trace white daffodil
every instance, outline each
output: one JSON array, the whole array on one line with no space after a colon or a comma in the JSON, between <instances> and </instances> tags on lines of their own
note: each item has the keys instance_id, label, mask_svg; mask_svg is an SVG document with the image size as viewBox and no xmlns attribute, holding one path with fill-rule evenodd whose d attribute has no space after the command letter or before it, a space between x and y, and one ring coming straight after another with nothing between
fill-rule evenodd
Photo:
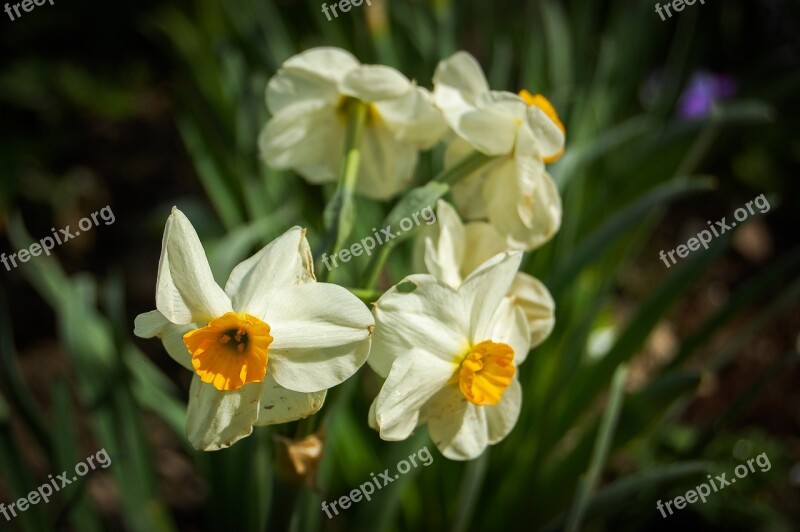
<instances>
[{"instance_id":1,"label":"white daffodil","mask_svg":"<svg viewBox=\"0 0 800 532\"><path fill-rule=\"evenodd\" d=\"M516 369L528 355L530 334L524 312L506 297L521 259L521 252L514 251L495 256L474 271L455 289L430 274L412 274L383 295L374 305L376 328L369 364L386 381L370 409L369 421L384 440L401 440L407 438L419 423L427 422L430 436L443 455L454 460L476 459L486 447L504 439L514 426L519 415L522 397Z\"/></svg>"},{"instance_id":2,"label":"white daffodil","mask_svg":"<svg viewBox=\"0 0 800 532\"><path fill-rule=\"evenodd\" d=\"M424 237L424 265L428 272L454 288L458 288L466 277L491 257L504 252L508 249L505 241L495 228L484 222L472 222L464 224L452 206L440 199L437 204L437 225L430 227L430 234ZM554 309L555 304L547 288L538 280L532 276L522 272L517 272L507 294L512 304L522 309L527 319L531 335L530 340L530 348L535 347L542 343L551 333L555 323Z\"/></svg>"},{"instance_id":3,"label":"white daffodil","mask_svg":"<svg viewBox=\"0 0 800 532\"><path fill-rule=\"evenodd\" d=\"M156 310L137 316L134 333L141 338L159 337L172 358L195 374L191 384L187 415L187 435L194 448L210 451L224 448L249 435L255 426L282 423L306 417L316 412L322 406L327 389L340 383L355 373L367 358L374 321L368 309L354 296L341 286L315 282L311 253L302 228L294 227L234 268L223 290L215 281L201 243L192 225L182 212L174 207L165 227L156 290Z\"/></svg>"},{"instance_id":4,"label":"white daffodil","mask_svg":"<svg viewBox=\"0 0 800 532\"><path fill-rule=\"evenodd\" d=\"M267 105L273 116L261 132L259 144L263 158L272 166L284 169L294 169L314 185L338 180L343 155L349 102L357 100L369 106L361 144L361 157L356 192L370 198L380 200L388 199L405 189L411 181L418 157L418 151L433 146L448 129L439 111L433 106L430 91L420 87L393 68L377 65L363 65L350 53L337 48L323 47L308 50L287 60L268 84L266 93Z\"/></svg>"},{"instance_id":5,"label":"white daffodil","mask_svg":"<svg viewBox=\"0 0 800 532\"><path fill-rule=\"evenodd\" d=\"M518 95L502 91L491 91L481 67L472 56L464 52L459 52L438 64L434 77L434 102L441 109L448 124L458 136L448 147L445 164L450 167L474 150L496 158L457 183L453 188L453 198L459 210L467 220L487 219L507 240L511 248L534 249L549 240L559 228L561 219L561 202L556 185L544 169L544 164L557 160L564 151L564 128L550 102L541 95L533 95L523 90Z\"/></svg>"}]
</instances>

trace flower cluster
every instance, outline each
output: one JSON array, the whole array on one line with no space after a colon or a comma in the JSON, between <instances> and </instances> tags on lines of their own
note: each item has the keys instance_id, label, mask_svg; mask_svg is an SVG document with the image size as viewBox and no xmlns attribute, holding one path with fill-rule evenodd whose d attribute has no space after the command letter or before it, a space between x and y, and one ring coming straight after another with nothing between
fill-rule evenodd
<instances>
[{"instance_id":1,"label":"flower cluster","mask_svg":"<svg viewBox=\"0 0 800 532\"><path fill-rule=\"evenodd\" d=\"M193 373L187 414L187 436L194 447L204 450L222 449L251 433L254 426L284 423L312 415L322 407L327 390L352 376L366 362L385 382L369 409L368 422L384 440L403 440L424 422L435 445L448 459L471 460L510 434L521 411L522 393L517 370L532 349L546 339L554 325L554 301L542 283L519 270L522 254L547 242L560 227L561 203L557 188L544 167L564 153L564 128L551 104L543 96L491 90L476 59L462 51L438 64L431 92L389 67L360 64L350 53L334 48L315 48L288 59L267 85L267 105L272 114L259 139L262 156L272 166L296 171L312 184L336 182L348 163L347 150L357 149L355 193L377 200L387 200L409 190L420 151L447 141L444 171L458 174L466 158L480 153L486 160L449 181L452 204L440 199L436 205L438 224L420 236L417 248L421 273L410 275L378 297L371 312L353 293L338 285L316 281L310 249L303 229L295 226L234 269L223 289L216 283L197 234L188 219L175 207L165 228L156 289L156 310L137 316L134 333L143 338L159 337L170 356ZM362 134L353 139L346 134L355 106L361 106Z\"/></svg>"}]
</instances>

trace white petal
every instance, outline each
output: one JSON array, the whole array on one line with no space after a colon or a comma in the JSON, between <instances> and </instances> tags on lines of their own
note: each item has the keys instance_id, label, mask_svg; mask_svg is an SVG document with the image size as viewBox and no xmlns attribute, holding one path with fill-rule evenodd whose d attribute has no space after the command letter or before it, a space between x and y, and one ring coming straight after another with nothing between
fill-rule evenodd
<instances>
[{"instance_id":1,"label":"white petal","mask_svg":"<svg viewBox=\"0 0 800 532\"><path fill-rule=\"evenodd\" d=\"M270 81L267 88L267 102L270 112L274 114L287 107L297 102L311 99L317 99L335 102L338 95L337 84L347 73L360 65L357 59L348 52L342 49L327 47L320 47L307 50L290 58L284 62L278 72Z\"/></svg>"},{"instance_id":2,"label":"white petal","mask_svg":"<svg viewBox=\"0 0 800 532\"><path fill-rule=\"evenodd\" d=\"M324 402L327 390L311 393L297 392L289 390L277 384L269 371L262 383L262 393L258 408L258 418L254 425L258 426L278 424L305 418L319 411Z\"/></svg>"},{"instance_id":3,"label":"white petal","mask_svg":"<svg viewBox=\"0 0 800 532\"><path fill-rule=\"evenodd\" d=\"M361 159L356 190L359 194L371 199L382 201L386 200L405 190L410 186L418 158L418 150L414 145L395 139L392 134L384 125L379 123L366 126L361 145Z\"/></svg>"},{"instance_id":4,"label":"white petal","mask_svg":"<svg viewBox=\"0 0 800 532\"><path fill-rule=\"evenodd\" d=\"M365 362L369 353L371 332L374 328L373 318L364 304L342 286L324 283L308 283L280 292L268 310L264 320L270 325L273 342L270 348L268 367L279 384L288 389L301 392L316 392L335 386L353 375Z\"/></svg>"},{"instance_id":5,"label":"white petal","mask_svg":"<svg viewBox=\"0 0 800 532\"><path fill-rule=\"evenodd\" d=\"M418 274L409 276L386 292L373 306L376 326L371 355L367 362L371 368L384 378L388 376L390 368L396 357L403 355L412 349L419 348L448 362L468 348L469 314L462 297L452 288L428 274Z\"/></svg>"},{"instance_id":6,"label":"white petal","mask_svg":"<svg viewBox=\"0 0 800 532\"><path fill-rule=\"evenodd\" d=\"M273 338L271 349L281 350L296 349L309 349L334 347L367 340L374 325L374 320L368 308L354 295L343 287L334 284L314 282L295 286L288 286L277 293L264 315L265 321L270 325Z\"/></svg>"},{"instance_id":7,"label":"white petal","mask_svg":"<svg viewBox=\"0 0 800 532\"><path fill-rule=\"evenodd\" d=\"M233 308L238 312L246 312L262 319L266 315L266 311L274 297L281 291L294 286L314 281L313 260L304 230L296 225L264 247L257 253L234 268L225 287L225 292L231 297Z\"/></svg>"},{"instance_id":8,"label":"white petal","mask_svg":"<svg viewBox=\"0 0 800 532\"><path fill-rule=\"evenodd\" d=\"M161 312L156 310L136 316L134 334L139 337L144 338L151 338L156 337L160 338L168 354L177 362L186 368L193 371L193 367L191 361L191 356L183 341L183 336L188 332L197 328L196 324L179 325L173 324L166 319Z\"/></svg>"},{"instance_id":9,"label":"white petal","mask_svg":"<svg viewBox=\"0 0 800 532\"><path fill-rule=\"evenodd\" d=\"M516 94L506 91L491 91L478 97L478 107L489 107L505 115L509 115L515 117L519 122L523 122L527 115L527 106L522 98Z\"/></svg>"},{"instance_id":10,"label":"white petal","mask_svg":"<svg viewBox=\"0 0 800 532\"><path fill-rule=\"evenodd\" d=\"M562 203L556 184L540 162L529 157L519 157L515 158L518 185L522 195L519 202L517 211L525 229L519 239L515 233L509 233L509 238L510 245L527 249L539 246L551 239L560 228L562 213ZM533 184L529 188L528 183Z\"/></svg>"},{"instance_id":11,"label":"white petal","mask_svg":"<svg viewBox=\"0 0 800 532\"><path fill-rule=\"evenodd\" d=\"M229 298L217 284L213 277L208 261L198 236L190 222L181 211L174 207L167 221L162 244L162 251L158 270L156 294L156 308L171 322L177 324L186 324L194 322L207 322L232 310Z\"/></svg>"},{"instance_id":12,"label":"white petal","mask_svg":"<svg viewBox=\"0 0 800 532\"><path fill-rule=\"evenodd\" d=\"M491 337L494 316L501 302L506 295L520 264L522 255L520 251L511 251L493 257L478 268L465 279L459 291L464 298L466 308L470 309L470 340L474 343L478 343Z\"/></svg>"},{"instance_id":13,"label":"white petal","mask_svg":"<svg viewBox=\"0 0 800 532\"><path fill-rule=\"evenodd\" d=\"M561 219L561 200L556 186L551 177L544 171L540 160L529 157L518 157L513 160L507 160L501 165L494 167L483 185L483 196L486 201L489 221L501 234L505 235L511 247L529 250L543 245L558 231Z\"/></svg>"},{"instance_id":14,"label":"white petal","mask_svg":"<svg viewBox=\"0 0 800 532\"><path fill-rule=\"evenodd\" d=\"M396 359L378 396L375 411L376 418L382 439L392 441L402 440L408 437L417 425L420 410L431 397L444 387L458 367L453 363L442 360L421 349L412 349Z\"/></svg>"},{"instance_id":15,"label":"white petal","mask_svg":"<svg viewBox=\"0 0 800 532\"><path fill-rule=\"evenodd\" d=\"M485 409L468 402L457 386L450 386L440 392L430 400L425 410L430 437L436 446L442 453L446 457L453 460L471 460L481 455L488 445L488 429Z\"/></svg>"},{"instance_id":16,"label":"white petal","mask_svg":"<svg viewBox=\"0 0 800 532\"><path fill-rule=\"evenodd\" d=\"M202 382L198 376L194 375L190 388L186 424L187 437L195 449L209 451L222 449L251 434L258 415L258 407L262 389L262 383L250 383L235 391L218 391L213 385Z\"/></svg>"},{"instance_id":17,"label":"white petal","mask_svg":"<svg viewBox=\"0 0 800 532\"><path fill-rule=\"evenodd\" d=\"M415 87L399 98L378 102L374 104L386 126L399 141L413 143L416 147L426 149L438 142L447 131L447 125L441 112L433 105L431 93L422 87Z\"/></svg>"},{"instance_id":18,"label":"white petal","mask_svg":"<svg viewBox=\"0 0 800 532\"><path fill-rule=\"evenodd\" d=\"M465 278L482 264L492 257L509 249L505 238L491 224L484 222L471 222L465 225L465 237L469 251L464 257L462 264L462 274Z\"/></svg>"},{"instance_id":19,"label":"white petal","mask_svg":"<svg viewBox=\"0 0 800 532\"><path fill-rule=\"evenodd\" d=\"M339 384L353 375L365 363L370 351L370 339L340 346L323 348L271 350L269 366L275 379L281 386L294 391L309 393L325 390Z\"/></svg>"},{"instance_id":20,"label":"white petal","mask_svg":"<svg viewBox=\"0 0 800 532\"><path fill-rule=\"evenodd\" d=\"M503 108L487 107L460 113L454 121L446 111L445 118L452 129L462 138L466 140L477 150L487 155L494 156L507 155L511 153L515 145L516 133L520 123L517 118L505 112Z\"/></svg>"},{"instance_id":21,"label":"white petal","mask_svg":"<svg viewBox=\"0 0 800 532\"><path fill-rule=\"evenodd\" d=\"M165 326L170 323L163 315L160 311L155 310L138 315L135 319L134 324L135 326L134 333L137 337L144 338L151 338L155 337L162 332Z\"/></svg>"},{"instance_id":22,"label":"white petal","mask_svg":"<svg viewBox=\"0 0 800 532\"><path fill-rule=\"evenodd\" d=\"M458 181L451 189L453 202L464 221L487 219L487 203L483 195L483 188L486 177L499 165L509 158L501 157L485 164L476 171ZM445 166L449 168L458 163L465 157L475 152L473 147L463 139L457 137L448 144L445 154Z\"/></svg>"},{"instance_id":23,"label":"white petal","mask_svg":"<svg viewBox=\"0 0 800 532\"><path fill-rule=\"evenodd\" d=\"M508 388L505 390L499 403L492 406L485 406L485 414L488 425L488 443L492 445L502 440L511 432L517 421L520 413L522 401L522 392L521 387L516 376L515 376Z\"/></svg>"},{"instance_id":24,"label":"white petal","mask_svg":"<svg viewBox=\"0 0 800 532\"><path fill-rule=\"evenodd\" d=\"M545 112L535 106L530 106L527 111L528 124L533 132L539 150L543 157L553 157L559 154L564 147L565 141L565 135L555 122L550 119Z\"/></svg>"},{"instance_id":25,"label":"white petal","mask_svg":"<svg viewBox=\"0 0 800 532\"><path fill-rule=\"evenodd\" d=\"M492 341L509 345L514 350L514 364L518 366L525 360L530 349L530 333L527 319L523 311L511 297L505 297L500 304L492 319L488 337Z\"/></svg>"},{"instance_id":26,"label":"white petal","mask_svg":"<svg viewBox=\"0 0 800 532\"><path fill-rule=\"evenodd\" d=\"M412 84L406 77L394 68L380 65L363 65L350 71L344 76L339 85L341 93L354 97L366 103L399 98L412 90Z\"/></svg>"},{"instance_id":27,"label":"white petal","mask_svg":"<svg viewBox=\"0 0 800 532\"><path fill-rule=\"evenodd\" d=\"M529 156L540 162L543 170L543 162L541 161L543 157L538 140L536 136L526 120L518 129L517 132L516 144L514 150L515 156Z\"/></svg>"},{"instance_id":28,"label":"white petal","mask_svg":"<svg viewBox=\"0 0 800 532\"><path fill-rule=\"evenodd\" d=\"M345 124L337 117L334 105L323 101L310 100L286 107L272 117L261 131L258 142L261 156L268 164L276 168L285 169L316 165L330 166L331 170L320 175L303 173L310 183L318 184L336 179L333 167L338 169L341 159L341 154L344 148Z\"/></svg>"},{"instance_id":29,"label":"white petal","mask_svg":"<svg viewBox=\"0 0 800 532\"><path fill-rule=\"evenodd\" d=\"M378 397L376 396L371 403L370 408L368 414L368 426L374 430L379 431L380 429L377 423L376 413L376 409Z\"/></svg>"},{"instance_id":30,"label":"white petal","mask_svg":"<svg viewBox=\"0 0 800 532\"><path fill-rule=\"evenodd\" d=\"M459 52L438 64L434 77L434 102L441 109L448 124L458 135L480 151L488 155L496 155L509 154L513 148L517 130L525 111L525 103L518 97L510 93L490 92L484 75L480 66L474 58L465 52ZM513 100L517 103L513 107L508 104Z\"/></svg>"},{"instance_id":31,"label":"white petal","mask_svg":"<svg viewBox=\"0 0 800 532\"><path fill-rule=\"evenodd\" d=\"M465 234L464 227L454 208L444 201L439 199L437 206L438 236L426 240L425 262L428 272L454 288L458 288L462 282L461 271L461 264L464 258L465 250Z\"/></svg>"},{"instance_id":32,"label":"white petal","mask_svg":"<svg viewBox=\"0 0 800 532\"><path fill-rule=\"evenodd\" d=\"M524 312L528 322L530 331L530 349L534 348L543 342L553 330L555 322L555 303L547 288L537 279L527 274L520 272L515 277L510 290L510 295L515 299L516 303Z\"/></svg>"},{"instance_id":33,"label":"white petal","mask_svg":"<svg viewBox=\"0 0 800 532\"><path fill-rule=\"evenodd\" d=\"M481 95L489 92L489 86L481 67L473 56L460 50L438 64L433 77L434 85L438 88L442 86L455 88L462 94L467 101L474 102Z\"/></svg>"}]
</instances>

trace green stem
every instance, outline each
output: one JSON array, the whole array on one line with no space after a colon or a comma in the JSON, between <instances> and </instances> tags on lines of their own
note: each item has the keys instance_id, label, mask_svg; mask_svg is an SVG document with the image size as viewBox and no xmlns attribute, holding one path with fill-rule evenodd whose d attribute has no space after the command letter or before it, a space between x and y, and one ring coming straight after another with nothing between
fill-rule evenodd
<instances>
[{"instance_id":1,"label":"green stem","mask_svg":"<svg viewBox=\"0 0 800 532\"><path fill-rule=\"evenodd\" d=\"M346 104L346 108L348 120L346 134L345 149L337 188L324 212L324 222L334 243L330 249L330 255L335 256L344 245L352 229L354 217L354 193L357 181L361 157L361 140L369 109L368 105L356 99L351 99ZM324 272L325 280L329 276L329 272Z\"/></svg>"},{"instance_id":2,"label":"green stem","mask_svg":"<svg viewBox=\"0 0 800 532\"><path fill-rule=\"evenodd\" d=\"M450 185L453 185L485 164L494 158L477 151L474 151L466 156L453 166L444 170L434 177L432 180Z\"/></svg>"},{"instance_id":3,"label":"green stem","mask_svg":"<svg viewBox=\"0 0 800 532\"><path fill-rule=\"evenodd\" d=\"M365 303L368 304L375 301L379 298L381 294L379 291L370 289L348 288L349 291Z\"/></svg>"},{"instance_id":4,"label":"green stem","mask_svg":"<svg viewBox=\"0 0 800 532\"><path fill-rule=\"evenodd\" d=\"M431 181L437 183L451 186L472 173L494 158L483 154L477 151L473 151L454 165L437 174ZM362 276L364 289L372 289L376 283L383 266L395 244L395 241L389 241L382 246L377 253L375 253ZM434 202L448 191L448 187L442 187L441 192L425 195L426 200ZM402 205L406 203L412 193L419 192L420 187L409 192L397 205ZM384 221L384 226L390 226L391 212L388 219ZM414 210L409 208L409 212Z\"/></svg>"},{"instance_id":5,"label":"green stem","mask_svg":"<svg viewBox=\"0 0 800 532\"><path fill-rule=\"evenodd\" d=\"M363 279L365 279L364 286L364 290L372 290L376 283L383 266L389 255L393 246L389 241L382 246L369 263L363 275Z\"/></svg>"}]
</instances>

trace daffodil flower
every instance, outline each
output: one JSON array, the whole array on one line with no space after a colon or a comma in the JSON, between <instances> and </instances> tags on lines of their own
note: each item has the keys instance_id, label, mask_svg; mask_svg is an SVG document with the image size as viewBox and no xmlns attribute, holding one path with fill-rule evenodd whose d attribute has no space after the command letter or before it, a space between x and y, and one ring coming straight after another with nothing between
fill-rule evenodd
<instances>
[{"instance_id":1,"label":"daffodil flower","mask_svg":"<svg viewBox=\"0 0 800 532\"><path fill-rule=\"evenodd\" d=\"M476 459L486 447L504 439L512 429L519 415L522 397L516 370L528 355L530 334L525 314L506 297L521 260L521 251L512 251L495 256L476 269L455 289L430 274L412 274L383 295L373 306L377 326L368 365L386 380L370 409L369 421L384 440L402 440L408 437L418 424L426 422L433 442L446 457L456 460Z\"/></svg>"},{"instance_id":2,"label":"daffodil flower","mask_svg":"<svg viewBox=\"0 0 800 532\"><path fill-rule=\"evenodd\" d=\"M165 227L156 288L156 310L137 316L134 333L141 338L159 337L172 358L195 374L190 387L186 426L188 438L195 448L209 451L224 448L249 435L255 426L289 422L315 413L322 406L327 389L340 383L355 373L368 357L374 321L367 308L354 296L340 286L315 281L311 254L303 229L294 227L233 269L224 289L215 282L201 243L192 225L182 212L174 207Z\"/></svg>"},{"instance_id":3,"label":"daffodil flower","mask_svg":"<svg viewBox=\"0 0 800 532\"><path fill-rule=\"evenodd\" d=\"M474 150L496 158L453 186L453 200L466 220L486 219L506 238L510 247L529 250L541 246L557 232L561 219L561 200L554 182L544 168L545 163L554 162L564 152L565 130L550 102L543 95L533 95L524 90L517 94L491 90L480 66L472 56L464 52L458 52L438 65L434 77L434 103L441 109L448 124L458 137L449 144L445 159L446 167L452 166Z\"/></svg>"},{"instance_id":4,"label":"daffodil flower","mask_svg":"<svg viewBox=\"0 0 800 532\"><path fill-rule=\"evenodd\" d=\"M356 192L372 199L383 200L393 197L409 185L418 159L418 150L432 147L448 130L441 114L433 105L430 91L420 87L393 68L377 65L363 65L350 53L337 48L323 47L308 50L287 60L268 84L266 94L268 108L273 115L262 131L259 142L262 157L272 166L284 169L293 169L314 185L338 180L343 155L348 103L357 100L369 106L361 146L361 155Z\"/></svg>"},{"instance_id":5,"label":"daffodil flower","mask_svg":"<svg viewBox=\"0 0 800 532\"><path fill-rule=\"evenodd\" d=\"M428 272L454 288L458 288L466 277L488 259L508 250L505 240L490 224L483 222L472 222L464 224L452 206L440 199L437 204L437 224L430 227L430 235L424 235L424 265ZM523 272L517 272L507 295L512 304L522 309L527 319L531 335L529 347L534 348L543 342L551 333L555 323L554 309L555 304L547 288L538 280L532 276Z\"/></svg>"}]
</instances>

